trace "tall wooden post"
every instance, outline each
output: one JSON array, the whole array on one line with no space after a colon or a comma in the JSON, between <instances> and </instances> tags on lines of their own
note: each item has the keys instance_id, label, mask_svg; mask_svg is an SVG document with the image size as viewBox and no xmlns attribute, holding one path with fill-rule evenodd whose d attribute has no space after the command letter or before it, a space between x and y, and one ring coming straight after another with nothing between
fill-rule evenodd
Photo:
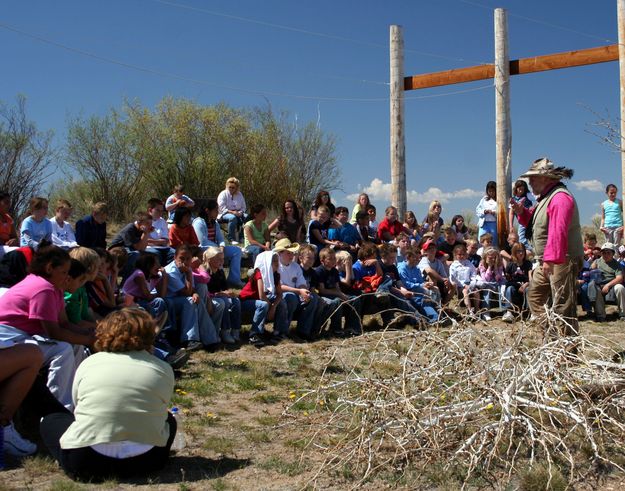
<instances>
[{"instance_id":1,"label":"tall wooden post","mask_svg":"<svg viewBox=\"0 0 625 491\"><path fill-rule=\"evenodd\" d=\"M621 162L621 189L624 203L625 201L625 43L625 0L618 0L617 5L618 39L620 86L620 130L621 142L620 146Z\"/></svg>"},{"instance_id":2,"label":"tall wooden post","mask_svg":"<svg viewBox=\"0 0 625 491\"><path fill-rule=\"evenodd\" d=\"M402 29L400 25L390 25L390 147L392 198L392 204L398 209L400 221L402 220L407 207L406 198L405 144L404 135L404 52L404 47Z\"/></svg>"},{"instance_id":3,"label":"tall wooden post","mask_svg":"<svg viewBox=\"0 0 625 491\"><path fill-rule=\"evenodd\" d=\"M497 214L497 224L499 247L503 248L506 243L508 228L508 204L511 194L511 142L512 138L510 112L510 67L508 47L507 14L503 8L496 8L494 16L495 46L495 70L496 118L496 176L498 209Z\"/></svg>"}]
</instances>

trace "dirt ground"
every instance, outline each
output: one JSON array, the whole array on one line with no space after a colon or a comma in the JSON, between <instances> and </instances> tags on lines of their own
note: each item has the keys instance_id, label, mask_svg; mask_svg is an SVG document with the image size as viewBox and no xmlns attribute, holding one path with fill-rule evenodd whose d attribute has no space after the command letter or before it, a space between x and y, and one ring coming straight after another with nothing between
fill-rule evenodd
<instances>
[{"instance_id":1,"label":"dirt ground","mask_svg":"<svg viewBox=\"0 0 625 491\"><path fill-rule=\"evenodd\" d=\"M374 346L381 333L373 330L362 337L344 340L326 339L312 343L302 343L290 340L278 345L257 349L248 345L233 350L214 353L194 353L189 364L179 373L174 402L184 413L183 427L187 441L186 448L174 455L165 469L147 479L107 482L100 484L75 483L62 473L41 447L38 455L19 462L8 459L6 469L0 472L0 490L23 490L142 489L169 490L282 490L309 489L352 489L358 485L353 477L340 472L316 474L324 457L323 452L307 447L310 425L299 424L315 416L316 407L307 403L296 403L303 390L315 387L338 345ZM582 335L605 337L606 341L625 349L625 323L612 314L607 323L602 324L582 319ZM361 489L455 489L454 485L431 482L414 482L378 477L357 487ZM573 489L595 489L616 490L625 489L625 474L612 473L601 480L578 485ZM518 489L517 484L509 482L496 489ZM501 323L498 317L492 323Z\"/></svg>"}]
</instances>

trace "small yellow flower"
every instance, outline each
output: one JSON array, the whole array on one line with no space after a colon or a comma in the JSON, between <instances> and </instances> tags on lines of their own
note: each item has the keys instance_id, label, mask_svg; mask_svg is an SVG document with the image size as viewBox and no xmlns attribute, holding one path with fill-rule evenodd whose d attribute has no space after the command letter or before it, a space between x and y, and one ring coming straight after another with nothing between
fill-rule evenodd
<instances>
[{"instance_id":1,"label":"small yellow flower","mask_svg":"<svg viewBox=\"0 0 625 491\"><path fill-rule=\"evenodd\" d=\"M296 398L296 394L294 393L290 393L289 396L290 399L292 399Z\"/></svg>"},{"instance_id":2,"label":"small yellow flower","mask_svg":"<svg viewBox=\"0 0 625 491\"><path fill-rule=\"evenodd\" d=\"M307 411L304 411L303 415L304 413L304 416L308 416L309 415Z\"/></svg>"},{"instance_id":3,"label":"small yellow flower","mask_svg":"<svg viewBox=\"0 0 625 491\"><path fill-rule=\"evenodd\" d=\"M322 400L320 400L319 403L320 406L323 406L324 405L324 401Z\"/></svg>"},{"instance_id":4,"label":"small yellow flower","mask_svg":"<svg viewBox=\"0 0 625 491\"><path fill-rule=\"evenodd\" d=\"M187 395L187 392L181 389L176 389L176 393L178 393L180 395Z\"/></svg>"},{"instance_id":5,"label":"small yellow flower","mask_svg":"<svg viewBox=\"0 0 625 491\"><path fill-rule=\"evenodd\" d=\"M489 403L485 408L487 410L492 410L494 408L494 404L493 403Z\"/></svg>"}]
</instances>

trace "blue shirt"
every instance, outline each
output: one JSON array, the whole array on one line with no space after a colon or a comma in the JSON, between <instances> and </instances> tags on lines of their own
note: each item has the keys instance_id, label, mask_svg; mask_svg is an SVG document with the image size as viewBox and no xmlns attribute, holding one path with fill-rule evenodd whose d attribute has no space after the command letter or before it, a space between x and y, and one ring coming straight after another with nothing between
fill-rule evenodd
<instances>
[{"instance_id":1,"label":"blue shirt","mask_svg":"<svg viewBox=\"0 0 625 491\"><path fill-rule=\"evenodd\" d=\"M346 243L350 245L356 245L360 239L360 236L356 227L349 223L345 223L340 228L332 229L328 230L328 238L331 240L338 240L342 242Z\"/></svg>"},{"instance_id":2,"label":"blue shirt","mask_svg":"<svg viewBox=\"0 0 625 491\"><path fill-rule=\"evenodd\" d=\"M399 274L400 278L404 285L408 290L412 290L423 285L424 279L420 269L419 269L418 265L411 267L409 266L407 260L399 263L397 267Z\"/></svg>"},{"instance_id":3,"label":"blue shirt","mask_svg":"<svg viewBox=\"0 0 625 491\"><path fill-rule=\"evenodd\" d=\"M22 222L20 230L20 246L29 246L37 249L41 240L45 239L52 242L52 225L49 220L45 219L45 218L40 222L35 221L33 217L29 216Z\"/></svg>"},{"instance_id":4,"label":"blue shirt","mask_svg":"<svg viewBox=\"0 0 625 491\"><path fill-rule=\"evenodd\" d=\"M186 279L185 274L181 272L175 262L174 260L165 267L165 272L169 275L167 288L166 297L173 297L178 296L178 292L185 288L186 283Z\"/></svg>"},{"instance_id":5,"label":"blue shirt","mask_svg":"<svg viewBox=\"0 0 625 491\"><path fill-rule=\"evenodd\" d=\"M377 270L376 265L366 266L359 260L353 265L354 280L357 281L361 280L363 277L375 275Z\"/></svg>"}]
</instances>

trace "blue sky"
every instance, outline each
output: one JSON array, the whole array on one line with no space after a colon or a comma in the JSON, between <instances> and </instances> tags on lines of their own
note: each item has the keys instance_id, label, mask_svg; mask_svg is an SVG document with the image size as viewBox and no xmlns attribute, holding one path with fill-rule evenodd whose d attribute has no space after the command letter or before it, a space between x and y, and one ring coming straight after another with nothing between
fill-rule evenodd
<instances>
[{"instance_id":1,"label":"blue sky","mask_svg":"<svg viewBox=\"0 0 625 491\"><path fill-rule=\"evenodd\" d=\"M390 203L388 71L389 25L402 24L405 43L405 72L409 75L493 62L493 9L499 6L508 9L510 59L611 44L617 41L616 0L577 1L407 0L292 1L110 0L4 0L0 18L0 52L5 61L0 80L0 101L13 102L17 94L26 94L28 113L41 129L54 129L58 145L63 145L67 119L79 115L103 114L129 97L151 107L165 96L188 98L208 106L222 101L236 107L263 105L269 101L275 109L287 110L299 121L318 121L323 129L338 136L338 156L342 174L341 190L333 192L333 201L352 207L352 195L366 189L379 209ZM578 199L583 222L589 223L604 198L603 189L608 182L620 183L620 155L587 132L596 118L589 109L616 117L619 113L618 63L612 63L512 77L511 88L513 180L525 170L533 159L545 155L576 170L571 186ZM442 198L445 219L456 213L475 209L487 181L495 178L494 91L491 80L406 93L406 142L408 202L420 221L431 198Z\"/></svg>"}]
</instances>

